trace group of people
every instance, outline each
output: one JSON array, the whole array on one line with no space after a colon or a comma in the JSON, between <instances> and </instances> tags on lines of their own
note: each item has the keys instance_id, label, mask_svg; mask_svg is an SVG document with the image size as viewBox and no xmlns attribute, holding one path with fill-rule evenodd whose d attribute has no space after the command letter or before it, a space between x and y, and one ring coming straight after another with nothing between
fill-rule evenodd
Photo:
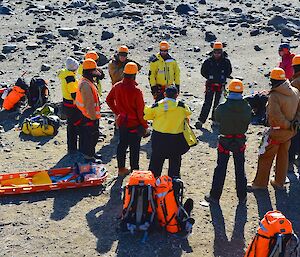
<instances>
[{"instance_id":1,"label":"group of people","mask_svg":"<svg viewBox=\"0 0 300 257\"><path fill-rule=\"evenodd\" d=\"M139 169L139 159L141 138L150 136L150 129L147 121L152 121L151 154L149 169L157 177L161 175L164 162L167 158L169 162L168 175L173 178L180 177L180 171L182 156L190 149L183 134L185 122L189 122L192 113L187 104L177 99L180 92L180 69L178 63L170 54L170 44L166 41L162 41L159 46L159 53L150 57L149 80L154 101L153 106L145 106L143 94L135 78L142 66L138 63L128 58L129 50L127 46L121 46L108 64L108 68L112 83L111 89L105 101L116 116L115 126L119 133L119 140L117 151L118 174L122 176L127 175L133 170ZM240 203L245 203L247 192L247 182L244 165L245 160L246 138L245 134L251 121L251 109L247 101L243 99L244 86L242 81L231 77L232 67L227 54L224 50L222 42L215 42L209 58L204 61L200 72L206 80L205 100L199 118L194 127L201 129L208 117L212 108L212 125L218 125L220 134L219 138L217 166L214 173L211 191L205 198L208 202L218 202L222 193L230 152L233 153L235 167L237 195ZM289 149L291 140L299 130L300 114L300 55L291 55L288 44L281 44L279 52L283 59L279 67L272 70L270 75L271 85L267 107L267 117L269 129L265 134L265 144L261 146L256 177L252 184L248 186L248 190L267 188L271 167L276 155L275 179L270 181L274 187L279 189L283 188L289 164ZM66 68L60 71L59 76L62 82L63 102L63 108L67 118L68 153L74 153L78 149L84 156L86 162L99 162L101 157L96 154L95 148L98 141L100 112L101 81L104 77L104 72L96 65L99 58L97 52L91 51L86 54L82 64L69 57L66 62ZM227 87L228 94L224 103L219 104L221 96L224 92L228 78L232 79ZM130 168L126 167L126 152L129 147ZM297 140L296 145L300 144Z\"/></svg>"}]
</instances>

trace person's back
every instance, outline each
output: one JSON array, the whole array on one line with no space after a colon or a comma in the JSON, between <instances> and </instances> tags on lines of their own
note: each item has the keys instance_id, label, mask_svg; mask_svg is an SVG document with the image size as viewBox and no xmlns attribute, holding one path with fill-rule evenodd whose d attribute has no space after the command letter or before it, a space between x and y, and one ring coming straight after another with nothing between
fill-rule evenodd
<instances>
[{"instance_id":1,"label":"person's back","mask_svg":"<svg viewBox=\"0 0 300 257\"><path fill-rule=\"evenodd\" d=\"M219 105L216 110L215 114L216 120L219 124L219 130L220 134L225 135L232 134L230 135L245 134L251 121L251 108L245 99L228 99Z\"/></svg>"},{"instance_id":2,"label":"person's back","mask_svg":"<svg viewBox=\"0 0 300 257\"><path fill-rule=\"evenodd\" d=\"M284 142L288 140L293 136L294 132L290 129L292 120L294 120L298 110L299 102L300 97L299 90L291 86L290 82L287 80L279 86L274 88L270 92L269 99L267 105L267 116L268 124L273 128L280 128L278 129L273 129L271 133L272 139L280 142Z\"/></svg>"},{"instance_id":3,"label":"person's back","mask_svg":"<svg viewBox=\"0 0 300 257\"><path fill-rule=\"evenodd\" d=\"M145 111L145 116L148 120L149 118L153 119L153 129L158 132L172 134L178 134L183 132L184 126L184 121L191 113L188 107L184 103L180 101L176 101L175 99L166 98L155 104L151 107L151 110L147 109Z\"/></svg>"}]
</instances>

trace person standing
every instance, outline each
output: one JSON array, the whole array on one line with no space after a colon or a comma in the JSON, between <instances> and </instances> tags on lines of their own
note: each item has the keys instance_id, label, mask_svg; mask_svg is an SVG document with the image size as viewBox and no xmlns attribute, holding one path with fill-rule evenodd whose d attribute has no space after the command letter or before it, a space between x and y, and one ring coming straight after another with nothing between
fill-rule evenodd
<instances>
[{"instance_id":1,"label":"person standing","mask_svg":"<svg viewBox=\"0 0 300 257\"><path fill-rule=\"evenodd\" d=\"M284 44L280 44L278 51L279 55L282 59L279 65L280 69L281 68L285 71L286 77L286 78L290 80L293 76L294 75L294 71L292 65L292 61L295 54L291 53L290 50L290 45L287 43L282 43Z\"/></svg>"},{"instance_id":2,"label":"person standing","mask_svg":"<svg viewBox=\"0 0 300 257\"><path fill-rule=\"evenodd\" d=\"M98 77L95 77L94 79L96 83L98 91L100 98L102 95L102 88L101 79L102 81L105 77L105 75L104 73L100 67L97 67L97 69L99 73ZM85 54L84 59L93 59L97 64L99 60L99 56L97 52L95 51L89 51ZM78 69L78 73L81 77L82 76L83 70L83 63L81 63Z\"/></svg>"},{"instance_id":3,"label":"person standing","mask_svg":"<svg viewBox=\"0 0 300 257\"><path fill-rule=\"evenodd\" d=\"M116 121L119 128L119 143L117 149L118 175L123 176L127 175L134 170L139 170L139 159L141 138L148 134L148 126L143 117L144 113L144 99L143 94L136 81L136 77L138 70L138 66L135 62L130 62L125 65L123 79L113 86L106 99L107 104L117 117ZM130 153L130 171L126 166L126 152L129 146Z\"/></svg>"},{"instance_id":4,"label":"person standing","mask_svg":"<svg viewBox=\"0 0 300 257\"><path fill-rule=\"evenodd\" d=\"M163 166L165 159L169 160L168 176L175 178L180 178L180 172L182 157L189 149L189 147L183 135L184 127L184 122L188 122L191 112L188 106L182 102L177 100L178 94L178 90L176 86L171 86L166 88L164 99L156 103L150 107L146 107L144 111L144 120L153 120L153 131L151 139L152 154L150 160L149 170L152 171L155 177L159 177L161 175Z\"/></svg>"},{"instance_id":5,"label":"person standing","mask_svg":"<svg viewBox=\"0 0 300 257\"><path fill-rule=\"evenodd\" d=\"M259 151L258 166L256 176L253 182L248 186L249 190L262 189L266 189L268 185L270 173L273 162L276 156L275 178L270 181L271 185L276 189L283 189L288 169L288 153L292 137L295 136L296 132L299 127L300 115L300 94L298 89L292 87L288 79L286 78L284 70L280 68L276 68L271 71L270 77L271 83L271 88L267 105L267 120L270 127L264 137Z\"/></svg>"},{"instance_id":6,"label":"person standing","mask_svg":"<svg viewBox=\"0 0 300 257\"><path fill-rule=\"evenodd\" d=\"M78 88L78 82L76 78L76 72L80 64L73 58L69 57L66 61L66 68L59 71L58 76L61 81L61 86L63 98L63 112L65 116L66 114L67 120L67 142L68 154L72 154L76 153L78 148L77 144L77 140L79 135L78 126L75 126L75 124L80 118L79 111L75 105L74 101L76 97L76 93Z\"/></svg>"},{"instance_id":7,"label":"person standing","mask_svg":"<svg viewBox=\"0 0 300 257\"><path fill-rule=\"evenodd\" d=\"M95 148L98 141L99 133L99 120L101 116L100 113L100 104L99 95L96 84L95 79L101 74L97 69L97 65L95 61L91 59L84 60L82 65L83 69L82 77L79 82L78 89L76 93L75 103L77 107L81 113L81 118L78 124L80 127L80 135L82 139L83 145L81 150L84 156L86 162L97 162L99 156L95 152Z\"/></svg>"},{"instance_id":8,"label":"person standing","mask_svg":"<svg viewBox=\"0 0 300 257\"><path fill-rule=\"evenodd\" d=\"M156 102L161 101L164 97L164 92L166 88L173 85L177 87L178 95L180 92L180 69L176 60L169 54L170 46L167 41L161 41L160 44L160 52L157 54L150 57L149 81L151 88L151 92Z\"/></svg>"},{"instance_id":9,"label":"person standing","mask_svg":"<svg viewBox=\"0 0 300 257\"><path fill-rule=\"evenodd\" d=\"M127 46L125 45L123 45L119 47L117 54L114 55L111 59L108 65L109 74L111 78L112 86L123 79L123 72L126 64L130 62L134 62L138 66L138 70L139 70L143 67L141 65L134 61L128 58L129 50Z\"/></svg>"},{"instance_id":10,"label":"person standing","mask_svg":"<svg viewBox=\"0 0 300 257\"><path fill-rule=\"evenodd\" d=\"M220 125L219 131L220 131L218 150L217 166L214 171L212 186L209 194L205 196L205 200L211 203L218 203L222 193L227 171L227 167L231 151L233 155L235 171L237 196L240 204L244 204L246 202L247 190L247 182L244 165L245 161L246 138L245 134L251 121L251 108L246 100L243 99L243 95L244 87L242 81L233 78L229 84L229 93L225 102L220 104L215 111L215 119Z\"/></svg>"},{"instance_id":11,"label":"person standing","mask_svg":"<svg viewBox=\"0 0 300 257\"><path fill-rule=\"evenodd\" d=\"M299 130L295 137L293 137L291 141L291 145L289 151L289 171L293 171L293 165L296 164L299 168L300 154L300 131ZM293 68L294 72L294 76L291 79L291 85L296 88L300 91L300 55L297 55L293 58L292 63ZM298 158L296 160L296 154L298 154Z\"/></svg>"},{"instance_id":12,"label":"person standing","mask_svg":"<svg viewBox=\"0 0 300 257\"><path fill-rule=\"evenodd\" d=\"M205 98L200 115L197 122L196 121L195 127L198 129L202 128L202 126L206 121L208 117L213 103L212 116L213 125L217 125L214 121L214 109L218 106L220 99L225 87L227 78L230 78L232 71L232 66L227 54L223 49L223 44L220 42L215 42L213 45L213 50L210 54L209 58L205 60L201 68L201 74L206 80L205 89Z\"/></svg>"}]
</instances>

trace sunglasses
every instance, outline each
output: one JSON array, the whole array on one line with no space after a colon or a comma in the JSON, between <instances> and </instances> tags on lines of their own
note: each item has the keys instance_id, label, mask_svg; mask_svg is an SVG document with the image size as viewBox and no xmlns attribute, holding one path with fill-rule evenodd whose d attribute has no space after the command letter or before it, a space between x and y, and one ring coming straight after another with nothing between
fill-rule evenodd
<instances>
[{"instance_id":1,"label":"sunglasses","mask_svg":"<svg viewBox=\"0 0 300 257\"><path fill-rule=\"evenodd\" d=\"M160 52L164 53L168 53L168 50L160 50Z\"/></svg>"}]
</instances>

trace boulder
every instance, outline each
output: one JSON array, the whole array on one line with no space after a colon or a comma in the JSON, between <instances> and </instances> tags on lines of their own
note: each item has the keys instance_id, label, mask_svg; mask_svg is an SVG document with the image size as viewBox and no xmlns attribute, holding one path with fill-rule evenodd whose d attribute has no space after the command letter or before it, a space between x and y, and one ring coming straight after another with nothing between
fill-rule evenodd
<instances>
[{"instance_id":1,"label":"boulder","mask_svg":"<svg viewBox=\"0 0 300 257\"><path fill-rule=\"evenodd\" d=\"M106 40L110 39L114 37L114 33L107 31L102 31L101 40Z\"/></svg>"},{"instance_id":2,"label":"boulder","mask_svg":"<svg viewBox=\"0 0 300 257\"><path fill-rule=\"evenodd\" d=\"M2 51L3 54L5 54L13 52L17 49L17 45L11 44L6 44L8 45L4 45Z\"/></svg>"},{"instance_id":3,"label":"boulder","mask_svg":"<svg viewBox=\"0 0 300 257\"><path fill-rule=\"evenodd\" d=\"M217 38L213 32L209 31L205 32L205 41L210 42L215 41Z\"/></svg>"},{"instance_id":4,"label":"boulder","mask_svg":"<svg viewBox=\"0 0 300 257\"><path fill-rule=\"evenodd\" d=\"M189 4L179 4L176 8L175 12L176 11L179 15L192 15L198 12L197 9Z\"/></svg>"},{"instance_id":5,"label":"boulder","mask_svg":"<svg viewBox=\"0 0 300 257\"><path fill-rule=\"evenodd\" d=\"M77 36L79 32L78 29L79 28L59 28L58 31L60 35L60 36L64 37L73 36Z\"/></svg>"}]
</instances>

